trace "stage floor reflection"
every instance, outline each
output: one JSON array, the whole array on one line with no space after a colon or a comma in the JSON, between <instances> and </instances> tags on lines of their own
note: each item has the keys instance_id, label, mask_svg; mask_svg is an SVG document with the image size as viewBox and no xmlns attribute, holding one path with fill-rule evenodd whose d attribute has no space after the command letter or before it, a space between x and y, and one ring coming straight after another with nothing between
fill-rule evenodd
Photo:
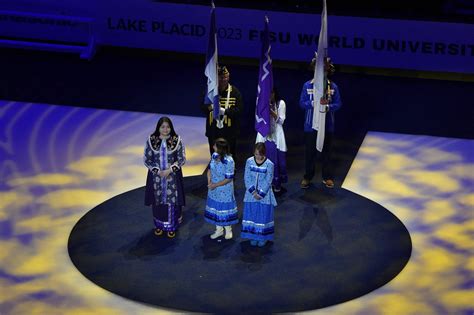
<instances>
[{"instance_id":1,"label":"stage floor reflection","mask_svg":"<svg viewBox=\"0 0 474 315\"><path fill-rule=\"evenodd\" d=\"M75 223L91 208L119 194L144 185L146 170L142 164L143 145L148 134L153 131L160 115L140 113L0 101L0 267L0 314L7 314L153 314L172 311L136 303L113 294L95 285L81 275L70 261L67 250L68 236ZM463 314L472 311L472 288L474 268L472 235L474 223L472 212L474 205L474 140L370 132L366 137L342 187L375 201L396 215L409 230L413 244L412 257L403 271L391 282L379 289L352 301L316 311L317 314L447 314ZM204 118L172 116L176 130L183 138L186 146L188 163L184 169L185 175L201 174L208 161L207 141L203 134Z\"/></svg>"}]
</instances>

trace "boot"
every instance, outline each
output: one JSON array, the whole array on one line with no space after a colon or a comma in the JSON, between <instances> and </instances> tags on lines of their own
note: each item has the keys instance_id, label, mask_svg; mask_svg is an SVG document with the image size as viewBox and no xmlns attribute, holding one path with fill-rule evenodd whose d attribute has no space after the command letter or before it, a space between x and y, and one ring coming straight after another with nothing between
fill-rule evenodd
<instances>
[{"instance_id":1,"label":"boot","mask_svg":"<svg viewBox=\"0 0 474 315\"><path fill-rule=\"evenodd\" d=\"M232 239L233 235L232 230L232 226L225 226L225 239Z\"/></svg>"},{"instance_id":2,"label":"boot","mask_svg":"<svg viewBox=\"0 0 474 315\"><path fill-rule=\"evenodd\" d=\"M221 226L216 226L216 231L212 234L210 236L211 239L215 239L223 235L224 233L224 228Z\"/></svg>"},{"instance_id":3,"label":"boot","mask_svg":"<svg viewBox=\"0 0 474 315\"><path fill-rule=\"evenodd\" d=\"M330 179L326 179L328 180L323 180L323 184L328 188L334 188L334 180Z\"/></svg>"},{"instance_id":4,"label":"boot","mask_svg":"<svg viewBox=\"0 0 474 315\"><path fill-rule=\"evenodd\" d=\"M302 189L306 189L309 188L311 183L310 180L303 178L300 185Z\"/></svg>"}]
</instances>

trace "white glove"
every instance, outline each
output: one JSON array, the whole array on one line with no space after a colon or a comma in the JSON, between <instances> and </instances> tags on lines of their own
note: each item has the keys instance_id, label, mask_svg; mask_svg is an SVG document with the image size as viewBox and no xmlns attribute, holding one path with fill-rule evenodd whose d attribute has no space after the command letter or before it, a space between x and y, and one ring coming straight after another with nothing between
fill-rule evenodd
<instances>
[{"instance_id":1,"label":"white glove","mask_svg":"<svg viewBox=\"0 0 474 315\"><path fill-rule=\"evenodd\" d=\"M225 108L221 107L219 109L219 115L224 115L225 113Z\"/></svg>"}]
</instances>

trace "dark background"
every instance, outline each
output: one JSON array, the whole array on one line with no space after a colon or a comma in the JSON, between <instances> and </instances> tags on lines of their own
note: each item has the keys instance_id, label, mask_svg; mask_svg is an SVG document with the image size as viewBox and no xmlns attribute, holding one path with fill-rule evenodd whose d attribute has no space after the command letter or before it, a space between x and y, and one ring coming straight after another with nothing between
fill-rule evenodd
<instances>
[{"instance_id":1,"label":"dark background","mask_svg":"<svg viewBox=\"0 0 474 315\"><path fill-rule=\"evenodd\" d=\"M100 46L92 60L82 60L75 54L0 48L0 99L17 101L183 115L204 116L198 108L202 100L206 82L204 74L205 58L204 54L189 54L151 50ZM356 67L336 64L336 73L332 79L339 87L343 105L336 115L336 153L343 166L339 177L343 178L367 131L376 131L474 139L474 74L438 73L403 70ZM364 0L359 1L339 0L329 2L329 15L336 15L474 23L474 0L452 0L386 1ZM274 83L287 105L287 116L285 130L290 155L294 154L296 159L301 157L303 140L303 113L298 104L303 83L313 77L306 63L273 61ZM238 87L243 96L245 105L242 115L242 134L240 151L244 157L250 151L255 138L254 116L259 60L219 56L219 62L228 66L231 74L231 83ZM281 1L264 0L260 1L239 1L215 0L216 6L308 13L320 13L322 1L297 0ZM209 0L173 0L178 3L209 5Z\"/></svg>"},{"instance_id":2,"label":"dark background","mask_svg":"<svg viewBox=\"0 0 474 315\"><path fill-rule=\"evenodd\" d=\"M0 49L0 99L74 106L198 116L203 116L199 109L206 82L204 74L205 55L182 54L136 49L101 47L95 57L90 61L80 59L77 55L47 52L7 49ZM473 120L474 116L474 85L472 81L451 80L445 75L430 74L430 79L413 77L420 74L415 72L378 71L374 74L368 69L355 69L341 65L332 79L339 85L343 106L336 114L336 135L343 138L371 131L417 134L462 138L474 138ZM306 63L275 63L273 67L274 73L274 83L287 104L287 118L285 126L289 143L298 145L302 135L303 113L298 104L302 84L313 76ZM228 66L231 76L231 83L239 88L243 96L245 105L242 122L243 137L253 136L253 130L258 71L258 60L227 58L220 58L220 62Z\"/></svg>"}]
</instances>

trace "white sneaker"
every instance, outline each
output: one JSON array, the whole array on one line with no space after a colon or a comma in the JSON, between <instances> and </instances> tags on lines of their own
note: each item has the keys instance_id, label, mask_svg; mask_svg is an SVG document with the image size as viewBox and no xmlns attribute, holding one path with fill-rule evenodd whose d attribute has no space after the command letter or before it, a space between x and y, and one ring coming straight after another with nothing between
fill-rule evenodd
<instances>
[{"instance_id":1,"label":"white sneaker","mask_svg":"<svg viewBox=\"0 0 474 315\"><path fill-rule=\"evenodd\" d=\"M212 234L210 236L211 239L215 239L223 235L224 235L224 228L221 226L216 226L216 231Z\"/></svg>"},{"instance_id":2,"label":"white sneaker","mask_svg":"<svg viewBox=\"0 0 474 315\"><path fill-rule=\"evenodd\" d=\"M225 226L225 239L232 239L233 235L232 230L232 226Z\"/></svg>"}]
</instances>

